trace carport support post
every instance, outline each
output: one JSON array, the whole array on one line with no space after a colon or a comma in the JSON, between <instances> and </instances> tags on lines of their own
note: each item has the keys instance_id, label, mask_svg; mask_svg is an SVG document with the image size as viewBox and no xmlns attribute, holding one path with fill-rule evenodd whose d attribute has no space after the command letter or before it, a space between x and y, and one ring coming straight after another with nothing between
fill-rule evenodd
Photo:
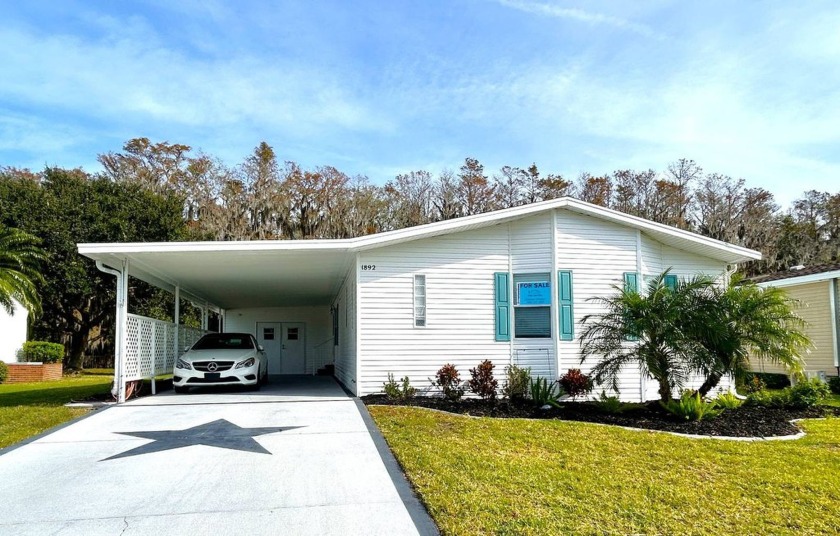
<instances>
[{"instance_id":1,"label":"carport support post","mask_svg":"<svg viewBox=\"0 0 840 536\"><path fill-rule=\"evenodd\" d=\"M153 350L152 354L151 373L151 389L152 395L156 395L156 371L157 353L159 350L156 343L157 341L156 330L157 332L157 324L153 322L152 327L152 346Z\"/></svg>"},{"instance_id":2,"label":"carport support post","mask_svg":"<svg viewBox=\"0 0 840 536\"><path fill-rule=\"evenodd\" d=\"M180 287L176 285L174 291L175 298L174 309L174 323L175 327L174 342L174 350L175 362L180 356L180 342L179 338L180 326Z\"/></svg>"},{"instance_id":3,"label":"carport support post","mask_svg":"<svg viewBox=\"0 0 840 536\"><path fill-rule=\"evenodd\" d=\"M205 331L208 329L208 306L206 302L201 305L201 329Z\"/></svg>"}]
</instances>

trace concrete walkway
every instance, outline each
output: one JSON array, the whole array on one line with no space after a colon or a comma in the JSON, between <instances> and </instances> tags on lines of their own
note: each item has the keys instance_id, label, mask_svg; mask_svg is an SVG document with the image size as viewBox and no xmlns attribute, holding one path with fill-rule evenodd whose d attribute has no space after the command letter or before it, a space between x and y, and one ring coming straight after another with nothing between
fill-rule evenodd
<instances>
[{"instance_id":1,"label":"concrete walkway","mask_svg":"<svg viewBox=\"0 0 840 536\"><path fill-rule=\"evenodd\" d=\"M169 392L101 410L52 433L0 455L0 534L168 535L183 534L405 535L436 534L433 523L411 493L377 431L370 431L367 414L329 377L303 377L274 382L256 394L230 390L179 395Z\"/></svg>"}]
</instances>

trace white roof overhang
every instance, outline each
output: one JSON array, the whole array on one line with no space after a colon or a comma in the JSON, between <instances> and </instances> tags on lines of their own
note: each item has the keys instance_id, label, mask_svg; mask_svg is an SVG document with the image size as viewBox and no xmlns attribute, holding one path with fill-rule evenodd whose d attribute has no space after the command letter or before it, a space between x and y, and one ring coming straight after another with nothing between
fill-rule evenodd
<instances>
[{"instance_id":1,"label":"white roof overhang","mask_svg":"<svg viewBox=\"0 0 840 536\"><path fill-rule=\"evenodd\" d=\"M834 279L840 279L840 270L835 270L826 272L819 273L773 280L757 283L757 286L762 287L786 287L833 280Z\"/></svg>"},{"instance_id":2,"label":"white roof overhang","mask_svg":"<svg viewBox=\"0 0 840 536\"><path fill-rule=\"evenodd\" d=\"M569 198L563 198L351 239L329 240L309 240L78 244L79 252L85 256L116 268L121 267L124 259L128 261L130 275L170 291L178 285L186 296L225 308L312 305L327 305L333 299L358 252L421 239L486 227L520 219L548 210L564 208L578 213L634 228L664 244L718 260L724 263L735 263L762 258L759 252Z\"/></svg>"}]
</instances>

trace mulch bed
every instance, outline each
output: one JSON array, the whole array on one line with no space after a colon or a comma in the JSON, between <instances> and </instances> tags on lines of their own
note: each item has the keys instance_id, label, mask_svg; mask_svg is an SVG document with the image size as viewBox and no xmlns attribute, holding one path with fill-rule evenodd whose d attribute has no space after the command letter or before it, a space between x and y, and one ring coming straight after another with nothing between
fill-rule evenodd
<instances>
[{"instance_id":1,"label":"mulch bed","mask_svg":"<svg viewBox=\"0 0 840 536\"><path fill-rule=\"evenodd\" d=\"M479 399L465 399L455 402L433 397L414 397L407 400L393 400L381 395L362 396L363 403L370 405L391 405L424 407L459 414L484 417L550 419L608 424L643 429L712 436L745 437L767 437L793 435L801 430L790 421L795 419L824 417L829 415L840 416L840 408L824 407L795 410L745 406L725 411L714 419L693 422L681 421L666 411L656 402L633 404L620 414L605 413L593 402L563 402L561 408L543 410L528 403L512 403L504 399L491 404Z\"/></svg>"}]
</instances>

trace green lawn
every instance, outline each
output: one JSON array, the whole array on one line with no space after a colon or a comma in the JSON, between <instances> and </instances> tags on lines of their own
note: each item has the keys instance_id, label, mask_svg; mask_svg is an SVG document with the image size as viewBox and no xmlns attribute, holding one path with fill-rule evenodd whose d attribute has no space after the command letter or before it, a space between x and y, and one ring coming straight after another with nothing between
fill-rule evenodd
<instances>
[{"instance_id":1,"label":"green lawn","mask_svg":"<svg viewBox=\"0 0 840 536\"><path fill-rule=\"evenodd\" d=\"M840 394L833 394L824 402L823 403L824 405L831 406L840 407Z\"/></svg>"},{"instance_id":2,"label":"green lawn","mask_svg":"<svg viewBox=\"0 0 840 536\"><path fill-rule=\"evenodd\" d=\"M7 384L0 385L0 448L5 447L85 413L86 409L73 409L62 406L69 401L81 399L110 390L112 377L97 375L69 377L57 381L33 383Z\"/></svg>"},{"instance_id":3,"label":"green lawn","mask_svg":"<svg viewBox=\"0 0 840 536\"><path fill-rule=\"evenodd\" d=\"M807 436L801 440L748 443L716 440L694 440L653 432L637 432L606 426L572 422L459 417L416 408L375 406L368 408L444 534L826 534L840 533L840 419L804 421Z\"/></svg>"}]
</instances>

